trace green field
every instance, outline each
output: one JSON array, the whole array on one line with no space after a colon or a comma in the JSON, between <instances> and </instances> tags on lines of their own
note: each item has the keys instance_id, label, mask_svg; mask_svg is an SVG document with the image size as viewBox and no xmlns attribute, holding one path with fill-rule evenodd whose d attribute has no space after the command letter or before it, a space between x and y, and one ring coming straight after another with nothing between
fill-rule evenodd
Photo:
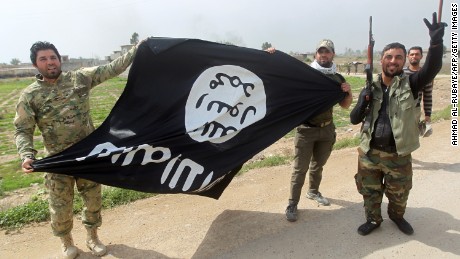
<instances>
[{"instance_id":1,"label":"green field","mask_svg":"<svg viewBox=\"0 0 460 259\"><path fill-rule=\"evenodd\" d=\"M30 186L31 183L41 183L42 179L41 174L23 174L20 169L20 163L13 136L14 132L13 120L15 115L15 106L21 92L26 86L34 81L30 78L28 79L16 79L0 80L0 177L3 179L0 183L0 197L3 192ZM96 127L100 125L106 117L110 111L123 90L127 80L123 78L114 78L103 83L92 91L91 105L92 109L92 116ZM34 142L35 147L39 152L36 157L43 157L43 144L38 130L36 130Z\"/></svg>"}]
</instances>

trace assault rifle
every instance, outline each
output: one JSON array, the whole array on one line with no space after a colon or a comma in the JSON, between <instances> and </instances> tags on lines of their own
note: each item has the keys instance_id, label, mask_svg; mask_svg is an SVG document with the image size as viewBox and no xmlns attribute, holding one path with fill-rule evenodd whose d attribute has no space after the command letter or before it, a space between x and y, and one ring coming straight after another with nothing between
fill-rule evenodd
<instances>
[{"instance_id":1,"label":"assault rifle","mask_svg":"<svg viewBox=\"0 0 460 259\"><path fill-rule=\"evenodd\" d=\"M367 94L365 97L367 102L369 102L369 103L365 109L366 118L365 119L363 126L363 132L367 132L370 126L371 120L371 116L367 116L370 111L371 99L370 101L371 96L370 95L372 90L373 80L373 51L375 42L373 37L372 30L372 16L370 16L369 21L370 26L369 31L369 42L367 52L367 64L365 65L366 79L366 86L365 86Z\"/></svg>"}]
</instances>

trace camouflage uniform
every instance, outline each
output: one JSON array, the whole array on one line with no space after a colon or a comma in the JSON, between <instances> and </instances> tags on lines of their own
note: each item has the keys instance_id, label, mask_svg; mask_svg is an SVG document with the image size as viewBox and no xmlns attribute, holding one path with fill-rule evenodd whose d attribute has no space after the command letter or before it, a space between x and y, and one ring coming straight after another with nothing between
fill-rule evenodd
<instances>
[{"instance_id":1,"label":"camouflage uniform","mask_svg":"<svg viewBox=\"0 0 460 259\"><path fill-rule=\"evenodd\" d=\"M395 153L390 153L373 149L366 155L359 147L358 151L359 155L358 160L358 171L355 177L357 189L361 195L363 195L366 219L380 224L383 220L381 214L381 205L384 192L389 201L388 208L388 214L390 218L402 218L405 212L407 202L410 191L412 187L412 172L411 155L399 156Z\"/></svg>"},{"instance_id":2,"label":"camouflage uniform","mask_svg":"<svg viewBox=\"0 0 460 259\"><path fill-rule=\"evenodd\" d=\"M356 185L359 193L363 195L366 220L379 223L383 221L380 209L384 192L388 199L388 214L391 219L403 218L405 211L409 193L412 187L412 165L411 152L415 151L419 146L419 142L417 124L413 118L415 118L416 102L411 91L408 75L395 76L387 93L389 100L386 109L391 122L391 129L394 135L394 141L395 147L384 147L389 149L387 150L380 149L372 146L372 135L377 128L376 123L380 111L385 104L382 100L384 99L384 93L381 86L381 76L379 75L372 90L373 98L369 115L372 119L369 130L365 131L361 130L361 142L358 150L359 154L358 159L358 170L355 176Z\"/></svg>"},{"instance_id":3,"label":"camouflage uniform","mask_svg":"<svg viewBox=\"0 0 460 259\"><path fill-rule=\"evenodd\" d=\"M310 170L309 177L309 188L308 192L318 193L320 184L322 179L322 175L323 167L327 161L332 151L333 146L336 141L336 137L335 126L333 122L333 110L332 108L316 116L307 122L296 127L295 144L294 169L291 178L289 204L293 205L297 205L300 199L301 194L301 190L304 184L307 172ZM342 84L345 79L337 74L324 74Z\"/></svg>"},{"instance_id":4,"label":"camouflage uniform","mask_svg":"<svg viewBox=\"0 0 460 259\"><path fill-rule=\"evenodd\" d=\"M46 154L53 155L60 152L89 135L94 129L93 123L90 114L89 94L91 89L104 81L116 76L125 71L132 62L137 50L137 45L125 54L106 65L81 69L68 72L62 72L56 82L51 84L43 80L43 76L38 74L35 82L30 85L22 92L16 107L16 115L14 120L16 145L21 158L36 154L33 143L33 136L36 124L42 134ZM84 201L83 222L87 228L93 228L101 225L101 185L88 180L60 174L46 173L45 178L45 184L50 193L49 199L51 218L51 225L55 236L63 236L71 232L73 224L73 201L75 184Z\"/></svg>"}]
</instances>

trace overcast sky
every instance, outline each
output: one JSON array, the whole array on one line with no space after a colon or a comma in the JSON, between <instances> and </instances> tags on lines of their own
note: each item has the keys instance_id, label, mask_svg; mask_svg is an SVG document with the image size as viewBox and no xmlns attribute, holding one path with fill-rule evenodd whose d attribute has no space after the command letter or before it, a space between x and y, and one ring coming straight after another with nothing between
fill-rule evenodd
<instances>
[{"instance_id":1,"label":"overcast sky","mask_svg":"<svg viewBox=\"0 0 460 259\"><path fill-rule=\"evenodd\" d=\"M373 16L373 28L376 50L380 50L388 43L398 41L408 46L419 45L426 49L429 44L428 30L423 22L423 18L431 18L432 13L438 10L439 0L283 0L279 1L273 0L129 0L13 0L2 2L0 10L0 21L2 38L0 42L0 63L9 63L14 57L25 63L30 63L29 50L31 45L38 40L49 41L57 47L61 55L67 55L71 58L103 58L120 49L120 45L128 44L133 33L138 32L140 40L150 36L184 38L195 38L219 42L228 41L246 47L260 49L263 42L268 42L283 52L312 52L321 38L330 38L335 43L336 53L343 53L346 48L365 50L368 42L369 16ZM458 1L444 1L442 20L449 23L450 15L450 4ZM450 28L447 28L444 40L448 41Z\"/></svg>"}]
</instances>

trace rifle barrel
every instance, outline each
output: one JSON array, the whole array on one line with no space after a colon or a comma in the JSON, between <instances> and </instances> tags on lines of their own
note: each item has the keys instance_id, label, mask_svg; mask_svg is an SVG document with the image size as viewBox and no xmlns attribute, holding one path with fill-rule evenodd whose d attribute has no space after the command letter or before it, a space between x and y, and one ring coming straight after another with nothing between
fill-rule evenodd
<instances>
[{"instance_id":1,"label":"rifle barrel","mask_svg":"<svg viewBox=\"0 0 460 259\"><path fill-rule=\"evenodd\" d=\"M438 14L438 23L442 22L441 21L442 13L443 0L441 0L439 1Z\"/></svg>"},{"instance_id":2,"label":"rifle barrel","mask_svg":"<svg viewBox=\"0 0 460 259\"><path fill-rule=\"evenodd\" d=\"M369 75L372 76L373 64L373 53L374 41L372 31L372 16L370 16L369 21L370 26L369 29L369 42L367 52L367 63L365 69L370 71L367 72L368 75L368 79L372 79L373 78L369 78Z\"/></svg>"}]
</instances>

